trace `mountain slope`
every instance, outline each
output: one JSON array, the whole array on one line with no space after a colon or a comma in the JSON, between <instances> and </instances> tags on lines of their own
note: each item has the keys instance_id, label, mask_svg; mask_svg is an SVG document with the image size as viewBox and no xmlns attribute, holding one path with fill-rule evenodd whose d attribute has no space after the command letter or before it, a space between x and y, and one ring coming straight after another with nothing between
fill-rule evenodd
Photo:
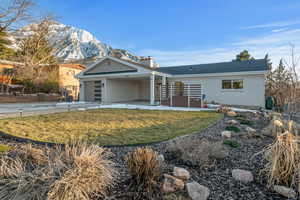
<instances>
[{"instance_id":1,"label":"mountain slope","mask_svg":"<svg viewBox=\"0 0 300 200\"><path fill-rule=\"evenodd\" d=\"M50 34L47 40L58 50L55 55L58 59L64 62L85 61L92 60L103 57L103 56L115 54L116 52L121 54L127 57L131 60L138 61L141 57L134 55L125 50L121 49L114 49L110 46L100 41L88 31L70 26L65 25L57 22L51 22L50 29ZM34 25L31 24L12 34L17 46L18 40L23 37L32 33L30 26Z\"/></svg>"}]
</instances>

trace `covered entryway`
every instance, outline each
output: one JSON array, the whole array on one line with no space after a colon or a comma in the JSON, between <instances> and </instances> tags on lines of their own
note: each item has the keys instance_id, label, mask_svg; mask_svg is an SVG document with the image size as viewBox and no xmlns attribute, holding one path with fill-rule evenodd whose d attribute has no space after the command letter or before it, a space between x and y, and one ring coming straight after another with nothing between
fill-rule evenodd
<instances>
[{"instance_id":1,"label":"covered entryway","mask_svg":"<svg viewBox=\"0 0 300 200\"><path fill-rule=\"evenodd\" d=\"M176 82L169 85L167 84L161 86L161 100L160 98L161 105L179 107L203 107L202 95L202 91L201 84L187 84L180 82Z\"/></svg>"}]
</instances>

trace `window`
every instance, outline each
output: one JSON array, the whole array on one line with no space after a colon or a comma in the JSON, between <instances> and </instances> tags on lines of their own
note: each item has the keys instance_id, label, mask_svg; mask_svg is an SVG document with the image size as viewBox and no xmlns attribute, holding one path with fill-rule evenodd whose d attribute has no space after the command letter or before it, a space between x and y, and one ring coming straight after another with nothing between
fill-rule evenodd
<instances>
[{"instance_id":1,"label":"window","mask_svg":"<svg viewBox=\"0 0 300 200\"><path fill-rule=\"evenodd\" d=\"M175 82L175 87L174 85L175 89L175 96L183 96L184 92L184 83L182 82Z\"/></svg>"},{"instance_id":2,"label":"window","mask_svg":"<svg viewBox=\"0 0 300 200\"><path fill-rule=\"evenodd\" d=\"M243 89L243 80L222 80L222 89Z\"/></svg>"}]
</instances>

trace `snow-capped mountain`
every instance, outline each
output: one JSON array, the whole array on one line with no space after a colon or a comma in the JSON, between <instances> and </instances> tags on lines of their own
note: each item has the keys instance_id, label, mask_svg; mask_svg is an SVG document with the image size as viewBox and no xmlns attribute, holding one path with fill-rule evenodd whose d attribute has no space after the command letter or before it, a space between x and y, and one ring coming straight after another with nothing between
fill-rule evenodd
<instances>
[{"instance_id":1,"label":"snow-capped mountain","mask_svg":"<svg viewBox=\"0 0 300 200\"><path fill-rule=\"evenodd\" d=\"M121 49L114 49L110 46L100 41L94 36L92 34L85 30L70 26L65 25L57 22L51 22L50 27L50 33L48 39L49 43L52 44L55 49L57 49L55 56L62 61L67 62L82 60L87 60L100 58L107 55L111 55L117 53L121 54L126 57L132 60L137 61L141 58L132 54L125 50ZM14 33L14 38L17 44L19 39L27 35L32 34L32 30L31 26L35 24L31 24Z\"/></svg>"}]
</instances>

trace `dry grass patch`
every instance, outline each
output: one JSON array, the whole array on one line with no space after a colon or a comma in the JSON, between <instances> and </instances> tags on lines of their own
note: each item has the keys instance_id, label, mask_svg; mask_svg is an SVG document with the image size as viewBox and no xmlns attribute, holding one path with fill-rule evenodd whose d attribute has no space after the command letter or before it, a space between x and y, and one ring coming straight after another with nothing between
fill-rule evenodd
<instances>
[{"instance_id":1,"label":"dry grass patch","mask_svg":"<svg viewBox=\"0 0 300 200\"><path fill-rule=\"evenodd\" d=\"M275 184L298 185L299 178L300 160L299 137L289 132L285 132L285 133L278 135L273 143L264 149L263 153L264 157L267 162L263 171L267 175L268 181L268 185L271 186Z\"/></svg>"},{"instance_id":2,"label":"dry grass patch","mask_svg":"<svg viewBox=\"0 0 300 200\"><path fill-rule=\"evenodd\" d=\"M161 174L161 168L160 163L158 159L158 155L156 152L149 148L138 148L132 152L128 153L125 158L125 161L130 173L132 176L134 182L133 184L137 186L138 186L139 190L148 192L149 194L152 193L155 186L159 177Z\"/></svg>"},{"instance_id":3,"label":"dry grass patch","mask_svg":"<svg viewBox=\"0 0 300 200\"><path fill-rule=\"evenodd\" d=\"M7 200L42 200L47 199L52 200L88 200L105 196L108 189L113 185L118 173L114 167L114 163L110 159L111 153L106 151L102 148L84 143L77 143L73 145L68 145L64 148L57 147L53 149L43 148L43 150L35 148L30 145L26 145L7 154L7 155L0 158L0 199Z\"/></svg>"},{"instance_id":4,"label":"dry grass patch","mask_svg":"<svg viewBox=\"0 0 300 200\"><path fill-rule=\"evenodd\" d=\"M10 119L0 119L0 130L13 135L41 141L64 143L72 139L79 138L95 142L102 145L109 145L130 144L145 143L161 141L170 139L180 135L188 134L205 128L222 117L222 115L214 112L197 112L175 111L138 110L121 109L98 109L100 110L79 111L27 117Z\"/></svg>"}]
</instances>

